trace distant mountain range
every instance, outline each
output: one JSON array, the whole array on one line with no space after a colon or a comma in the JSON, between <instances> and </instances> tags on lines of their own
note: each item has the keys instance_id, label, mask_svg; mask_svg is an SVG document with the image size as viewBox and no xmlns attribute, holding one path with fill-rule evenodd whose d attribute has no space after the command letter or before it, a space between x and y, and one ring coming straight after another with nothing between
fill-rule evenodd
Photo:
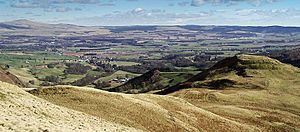
<instances>
[{"instance_id":1,"label":"distant mountain range","mask_svg":"<svg viewBox=\"0 0 300 132\"><path fill-rule=\"evenodd\" d=\"M68 24L48 24L30 21L28 20L15 20L17 21L5 22L0 23L0 35L17 35L38 36L78 36L91 35L95 35L108 34L109 32L108 30L101 27L90 27L80 26Z\"/></svg>"},{"instance_id":2,"label":"distant mountain range","mask_svg":"<svg viewBox=\"0 0 300 132\"><path fill-rule=\"evenodd\" d=\"M46 35L44 36L53 35L90 35L109 34L110 32L115 33L125 32L132 31L146 31L144 32L153 31L161 31L172 30L196 32L215 33L273 33L285 34L294 33L300 33L300 27L292 27L272 26L268 26L264 27L260 26L209 26L189 25L185 25L163 26L110 26L102 27L100 26L96 27L80 26L68 24L49 24L34 22L27 20L15 20L17 21L5 22L0 23L0 34L8 32L11 34L15 34L28 33L28 35ZM22 33L17 33L16 31L20 32Z\"/></svg>"}]
</instances>

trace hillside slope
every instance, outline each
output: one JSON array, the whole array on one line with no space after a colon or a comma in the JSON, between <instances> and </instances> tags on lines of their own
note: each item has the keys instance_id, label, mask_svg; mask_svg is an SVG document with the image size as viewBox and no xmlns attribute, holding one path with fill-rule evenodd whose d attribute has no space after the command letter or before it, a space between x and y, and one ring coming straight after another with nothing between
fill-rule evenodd
<instances>
[{"instance_id":1,"label":"hillside slope","mask_svg":"<svg viewBox=\"0 0 300 132\"><path fill-rule=\"evenodd\" d=\"M205 71L198 74L187 81L173 87L168 88L158 93L159 94L167 94L178 91L178 90L188 88L198 88L219 89L232 88L255 89L259 89L286 90L288 87L280 87L280 85L288 85L298 81L300 76L300 70L297 68L287 64L282 63L277 60L262 56L244 55L240 55L228 58L227 58L219 62L212 67Z\"/></svg>"},{"instance_id":2,"label":"hillside slope","mask_svg":"<svg viewBox=\"0 0 300 132\"><path fill-rule=\"evenodd\" d=\"M191 104L184 100L170 96L161 96L150 94L133 94L135 95L116 93L111 93L104 91L89 88L58 86L49 88L37 89L29 92L32 94L45 99L58 105L84 112L114 122L146 131L205 131L203 130L210 131L252 131L259 130L259 128L227 119L208 111L202 109Z\"/></svg>"},{"instance_id":3,"label":"hillside slope","mask_svg":"<svg viewBox=\"0 0 300 132\"><path fill-rule=\"evenodd\" d=\"M147 131L292 131L300 131L300 74L299 69L294 67L266 57L243 55L234 57L223 60L208 70L195 76L175 89L167 95L140 94L132 95L117 93L111 93L89 88L85 88L65 86L59 86L33 90L29 92L56 104L87 113L91 115L103 118L107 120Z\"/></svg>"},{"instance_id":4,"label":"hillside slope","mask_svg":"<svg viewBox=\"0 0 300 132\"><path fill-rule=\"evenodd\" d=\"M234 57L225 59L206 71L197 75L186 82L171 88L165 90L160 94L167 94L181 98L193 104L206 110L233 120L238 121L247 122L247 124L265 128L269 131L300 131L300 70L297 68L267 57L260 56L240 55Z\"/></svg>"},{"instance_id":5,"label":"hillside slope","mask_svg":"<svg viewBox=\"0 0 300 132\"><path fill-rule=\"evenodd\" d=\"M65 108L57 106L46 101L42 99L36 97L24 91L20 88L14 85L2 82L0 82L0 131L136 131L135 129L126 127L116 124L108 122L102 119L90 116L86 114Z\"/></svg>"},{"instance_id":6,"label":"hillside slope","mask_svg":"<svg viewBox=\"0 0 300 132\"><path fill-rule=\"evenodd\" d=\"M137 77L130 80L124 84L120 86L110 89L107 91L114 92L120 92L131 93L135 93L148 92L152 90L162 89L164 87L162 86L161 86L159 82L162 78L160 75L160 71L156 69L154 69L142 75Z\"/></svg>"},{"instance_id":7,"label":"hillside slope","mask_svg":"<svg viewBox=\"0 0 300 132\"><path fill-rule=\"evenodd\" d=\"M18 78L14 75L9 72L4 70L0 67L0 81L5 82L16 85L21 87L25 87L24 83Z\"/></svg>"}]
</instances>

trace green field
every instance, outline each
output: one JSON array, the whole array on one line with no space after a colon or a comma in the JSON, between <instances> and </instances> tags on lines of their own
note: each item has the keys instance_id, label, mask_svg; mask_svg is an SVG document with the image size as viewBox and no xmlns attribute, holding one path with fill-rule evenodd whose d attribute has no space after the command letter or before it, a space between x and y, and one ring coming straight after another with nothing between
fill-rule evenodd
<instances>
[{"instance_id":1,"label":"green field","mask_svg":"<svg viewBox=\"0 0 300 132\"><path fill-rule=\"evenodd\" d=\"M19 52L13 53L11 53L5 52L0 54L0 64L4 65L5 64L9 65L13 67L19 68L28 67L30 68L36 66L44 65L55 62L62 62L68 60L74 60L77 58L73 57L65 56L54 53L46 52L36 52L30 53L32 52L26 53Z\"/></svg>"},{"instance_id":2,"label":"green field","mask_svg":"<svg viewBox=\"0 0 300 132\"><path fill-rule=\"evenodd\" d=\"M40 85L41 84L41 80L45 78L47 76L58 76L63 79L65 67L64 65L59 65L53 68L47 68L47 64L58 63L71 62L77 59L78 58L74 57L64 56L56 53L44 52L26 52L28 53L22 52L1 52L0 57L0 65L7 65L9 66L8 71L12 73L22 80L24 83L28 85L28 87L36 87ZM68 82L74 80L76 80L80 77L76 77L72 75L68 75L70 76L65 77L64 82ZM34 83L35 84L30 84L29 81L33 81Z\"/></svg>"}]
</instances>

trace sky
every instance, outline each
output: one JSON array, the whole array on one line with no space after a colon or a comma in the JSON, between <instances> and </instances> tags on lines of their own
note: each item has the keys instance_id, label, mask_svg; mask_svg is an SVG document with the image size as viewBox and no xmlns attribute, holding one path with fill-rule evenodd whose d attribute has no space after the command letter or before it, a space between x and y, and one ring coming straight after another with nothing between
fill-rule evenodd
<instances>
[{"instance_id":1,"label":"sky","mask_svg":"<svg viewBox=\"0 0 300 132\"><path fill-rule=\"evenodd\" d=\"M65 23L88 26L113 26L136 25L227 25L250 26L269 26L273 25L288 26L300 26L300 0L0 0L0 22L10 21L22 19L27 19L33 21L49 23Z\"/></svg>"}]
</instances>

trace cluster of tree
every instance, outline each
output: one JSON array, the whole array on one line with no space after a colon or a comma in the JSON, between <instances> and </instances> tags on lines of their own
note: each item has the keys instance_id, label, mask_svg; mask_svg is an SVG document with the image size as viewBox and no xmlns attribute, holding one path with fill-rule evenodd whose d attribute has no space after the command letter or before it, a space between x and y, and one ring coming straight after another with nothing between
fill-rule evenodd
<instances>
[{"instance_id":1,"label":"cluster of tree","mask_svg":"<svg viewBox=\"0 0 300 132\"><path fill-rule=\"evenodd\" d=\"M300 67L300 48L295 48L297 49L286 50L272 51L268 51L271 53L265 54L262 55L266 55L279 60L282 62L290 64L297 67Z\"/></svg>"},{"instance_id":2,"label":"cluster of tree","mask_svg":"<svg viewBox=\"0 0 300 132\"><path fill-rule=\"evenodd\" d=\"M201 62L210 61L211 60L211 56L209 55L201 55L199 54L194 56L194 61Z\"/></svg>"},{"instance_id":3,"label":"cluster of tree","mask_svg":"<svg viewBox=\"0 0 300 132\"><path fill-rule=\"evenodd\" d=\"M133 73L142 74L150 70L155 69L159 69L159 71L166 72L176 72L179 70L177 69L173 66L169 64L163 62L155 61L151 61L149 62L143 62L142 64L130 66L119 66L118 69L129 72Z\"/></svg>"},{"instance_id":4,"label":"cluster of tree","mask_svg":"<svg viewBox=\"0 0 300 132\"><path fill-rule=\"evenodd\" d=\"M49 69L55 68L55 66L59 63L49 63L48 65L47 63L47 68L51 68Z\"/></svg>"},{"instance_id":5,"label":"cluster of tree","mask_svg":"<svg viewBox=\"0 0 300 132\"><path fill-rule=\"evenodd\" d=\"M193 62L190 60L183 57L177 57L175 58L167 61L170 63L174 65L174 66L181 67L185 67L194 66L194 62Z\"/></svg>"},{"instance_id":6,"label":"cluster of tree","mask_svg":"<svg viewBox=\"0 0 300 132\"><path fill-rule=\"evenodd\" d=\"M65 74L74 74L79 75L86 74L90 69L91 71L92 67L83 65L84 64L76 63L67 63L66 65L67 67L64 71Z\"/></svg>"},{"instance_id":7,"label":"cluster of tree","mask_svg":"<svg viewBox=\"0 0 300 132\"><path fill-rule=\"evenodd\" d=\"M175 66L179 67L183 67L196 66L196 67L199 66L199 62L195 61L195 58L194 60L185 58L187 57L191 57L189 55L181 54L172 54L168 55L161 58L166 61L168 63L170 63ZM204 61L201 61L202 65Z\"/></svg>"},{"instance_id":8,"label":"cluster of tree","mask_svg":"<svg viewBox=\"0 0 300 132\"><path fill-rule=\"evenodd\" d=\"M203 55L197 54L199 55L195 55L193 60L194 62L194 66L198 68L204 70L202 69L206 69L210 67L215 64L216 61L217 63L217 60L221 60L223 58L219 57L218 58L214 57L210 56L212 55Z\"/></svg>"},{"instance_id":9,"label":"cluster of tree","mask_svg":"<svg viewBox=\"0 0 300 132\"><path fill-rule=\"evenodd\" d=\"M61 78L60 80L59 76L49 75L51 76L46 76L44 80L45 81L54 83L58 83L61 82Z\"/></svg>"},{"instance_id":10,"label":"cluster of tree","mask_svg":"<svg viewBox=\"0 0 300 132\"><path fill-rule=\"evenodd\" d=\"M170 54L172 55L168 55L163 57L162 58L163 61L164 59L165 63L169 63L175 66L180 67L187 67L192 66L196 67L200 69L205 69L209 67L219 60L223 59L224 58L214 55L214 57L211 55L205 55L207 54L201 55L199 54L192 57L189 55L191 54L184 55L186 54L180 55L182 54ZM187 59L187 55L188 56L193 59Z\"/></svg>"},{"instance_id":11,"label":"cluster of tree","mask_svg":"<svg viewBox=\"0 0 300 132\"><path fill-rule=\"evenodd\" d=\"M97 81L93 83L95 86L95 88L99 89L108 88L106 87L111 87L111 84L109 82L105 81Z\"/></svg>"},{"instance_id":12,"label":"cluster of tree","mask_svg":"<svg viewBox=\"0 0 300 132\"><path fill-rule=\"evenodd\" d=\"M49 76L47 76L43 79L40 80L43 81L40 85L43 86L49 86L61 84L62 80L59 76L51 75ZM30 82L32 84L35 82Z\"/></svg>"},{"instance_id":13,"label":"cluster of tree","mask_svg":"<svg viewBox=\"0 0 300 132\"><path fill-rule=\"evenodd\" d=\"M90 60L89 63L97 66L97 67L96 71L105 72L111 73L115 71L117 71L115 70L119 67L116 65L110 65L112 64L101 62L103 61Z\"/></svg>"},{"instance_id":14,"label":"cluster of tree","mask_svg":"<svg viewBox=\"0 0 300 132\"><path fill-rule=\"evenodd\" d=\"M92 84L98 79L102 77L108 76L108 75L112 73L104 73L102 74L95 75L89 74L88 74L84 77L72 83L71 84L75 86L86 86L90 84Z\"/></svg>"},{"instance_id":15,"label":"cluster of tree","mask_svg":"<svg viewBox=\"0 0 300 132\"><path fill-rule=\"evenodd\" d=\"M109 91L113 92L117 92L134 93L140 93L149 92L149 91L162 89L165 87L159 82L163 79L162 78L160 75L160 71L156 69L154 69L140 76L130 80L126 83L120 86L115 88L109 89Z\"/></svg>"}]
</instances>

